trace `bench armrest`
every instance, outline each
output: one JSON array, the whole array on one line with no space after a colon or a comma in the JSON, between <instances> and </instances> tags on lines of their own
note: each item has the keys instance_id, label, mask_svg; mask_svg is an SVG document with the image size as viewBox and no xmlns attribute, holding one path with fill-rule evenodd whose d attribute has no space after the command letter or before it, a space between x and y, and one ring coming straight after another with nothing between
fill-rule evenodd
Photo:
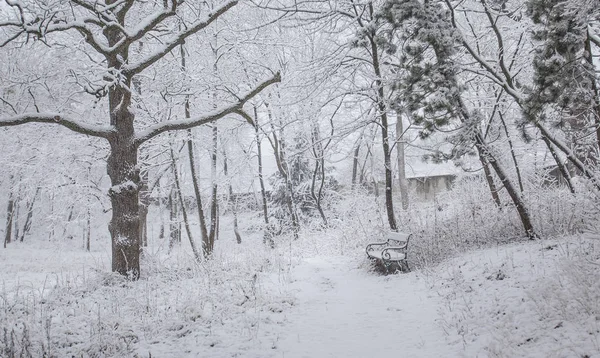
<instances>
[{"instance_id":1,"label":"bench armrest","mask_svg":"<svg viewBox=\"0 0 600 358\"><path fill-rule=\"evenodd\" d=\"M398 247L389 247L382 250L381 257L386 260L405 260L407 255L407 254L406 246L402 248Z\"/></svg>"},{"instance_id":2,"label":"bench armrest","mask_svg":"<svg viewBox=\"0 0 600 358\"><path fill-rule=\"evenodd\" d=\"M379 243L372 243L367 245L366 249L367 253L371 251L378 250L382 250L386 247L390 245L389 244L388 242L383 242Z\"/></svg>"}]
</instances>

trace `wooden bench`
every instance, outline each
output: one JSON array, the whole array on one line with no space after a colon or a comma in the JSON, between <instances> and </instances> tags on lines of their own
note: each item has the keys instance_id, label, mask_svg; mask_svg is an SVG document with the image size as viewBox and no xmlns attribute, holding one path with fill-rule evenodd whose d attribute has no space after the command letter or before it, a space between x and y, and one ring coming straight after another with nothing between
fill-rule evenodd
<instances>
[{"instance_id":1,"label":"wooden bench","mask_svg":"<svg viewBox=\"0 0 600 358\"><path fill-rule=\"evenodd\" d=\"M401 233L397 232L387 232L387 241L378 243L372 243L367 245L366 250L367 256L372 259L375 260L382 265L381 269L386 273L394 272L398 270L405 271L410 271L407 260L408 246L412 234Z\"/></svg>"}]
</instances>

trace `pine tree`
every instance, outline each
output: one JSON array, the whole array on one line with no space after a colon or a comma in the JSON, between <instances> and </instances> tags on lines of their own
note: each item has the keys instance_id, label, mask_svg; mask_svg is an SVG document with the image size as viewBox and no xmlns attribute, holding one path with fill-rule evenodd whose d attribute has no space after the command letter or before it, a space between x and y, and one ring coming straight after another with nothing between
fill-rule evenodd
<instances>
[{"instance_id":1,"label":"pine tree","mask_svg":"<svg viewBox=\"0 0 600 358\"><path fill-rule=\"evenodd\" d=\"M535 51L533 65L535 70L534 79L534 87L528 97L528 116L544 118L549 114L554 114L557 126L563 129L580 158L588 157L592 151L591 146L600 143L600 132L597 127L600 123L600 100L598 86L598 78L593 64L591 22L600 18L600 3L596 1L530 0L527 5L527 13L537 26L533 32L533 39L542 43ZM596 143L592 143L588 138L593 138L591 130L596 130Z\"/></svg>"},{"instance_id":2,"label":"pine tree","mask_svg":"<svg viewBox=\"0 0 600 358\"><path fill-rule=\"evenodd\" d=\"M421 137L427 137L447 125L454 119L460 121L462 129L453 137L460 150L454 153L455 156L463 155L470 148L475 147L484 166L488 163L494 170L511 198L519 215L527 237L532 238L537 237L526 205L502 166L492 148L485 140L480 129L481 119L478 113L468 109L462 97L463 89L459 81L459 69L455 62L455 58L460 47L461 40L451 20L451 15L445 7L436 2L426 0L422 3L417 0L387 0L380 15L392 26L388 36L389 43L396 41L403 44L394 85L397 91L396 103L409 109L417 123L422 126Z\"/></svg>"}]
</instances>

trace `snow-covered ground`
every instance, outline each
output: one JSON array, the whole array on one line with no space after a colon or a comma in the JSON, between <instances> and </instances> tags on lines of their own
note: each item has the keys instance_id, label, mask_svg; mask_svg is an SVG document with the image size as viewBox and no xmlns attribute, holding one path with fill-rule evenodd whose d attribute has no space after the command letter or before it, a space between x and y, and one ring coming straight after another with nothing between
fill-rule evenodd
<instances>
[{"instance_id":1,"label":"snow-covered ground","mask_svg":"<svg viewBox=\"0 0 600 358\"><path fill-rule=\"evenodd\" d=\"M544 241L522 242L467 253L431 268L398 275L378 276L370 271L368 262L359 249L341 256L324 253L298 255L285 246L273 253L249 239L220 252L214 262L196 265L184 248L167 254L158 247L148 253L144 262L146 272L140 281L131 283L109 274L107 251L101 248L91 253L83 253L79 247L41 247L34 250L28 245L16 243L1 251L0 323L7 333L7 338L0 337L0 357L12 343L15 351L27 346L33 358L45 353L49 356L147 357L365 357L389 355L403 357L600 357L600 241L592 238L569 237ZM286 249L295 259L285 256Z\"/></svg>"},{"instance_id":2,"label":"snow-covered ground","mask_svg":"<svg viewBox=\"0 0 600 358\"><path fill-rule=\"evenodd\" d=\"M440 298L419 279L416 273L383 277L367 272L364 266L346 257L319 257L305 260L292 271L290 289L296 300L294 307L285 314L287 322L277 345L280 357L366 357L393 356L416 357L428 355L432 357L455 356L459 354L459 350L446 344L444 331L437 323Z\"/></svg>"}]
</instances>

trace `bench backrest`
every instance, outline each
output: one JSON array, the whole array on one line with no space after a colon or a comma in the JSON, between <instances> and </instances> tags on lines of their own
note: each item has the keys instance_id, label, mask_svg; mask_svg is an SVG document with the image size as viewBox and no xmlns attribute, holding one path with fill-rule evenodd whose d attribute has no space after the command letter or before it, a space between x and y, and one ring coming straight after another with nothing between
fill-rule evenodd
<instances>
[{"instance_id":1,"label":"bench backrest","mask_svg":"<svg viewBox=\"0 0 600 358\"><path fill-rule=\"evenodd\" d=\"M395 241L402 244L408 242L412 234L403 233L399 232L388 232L387 237L389 241Z\"/></svg>"}]
</instances>

